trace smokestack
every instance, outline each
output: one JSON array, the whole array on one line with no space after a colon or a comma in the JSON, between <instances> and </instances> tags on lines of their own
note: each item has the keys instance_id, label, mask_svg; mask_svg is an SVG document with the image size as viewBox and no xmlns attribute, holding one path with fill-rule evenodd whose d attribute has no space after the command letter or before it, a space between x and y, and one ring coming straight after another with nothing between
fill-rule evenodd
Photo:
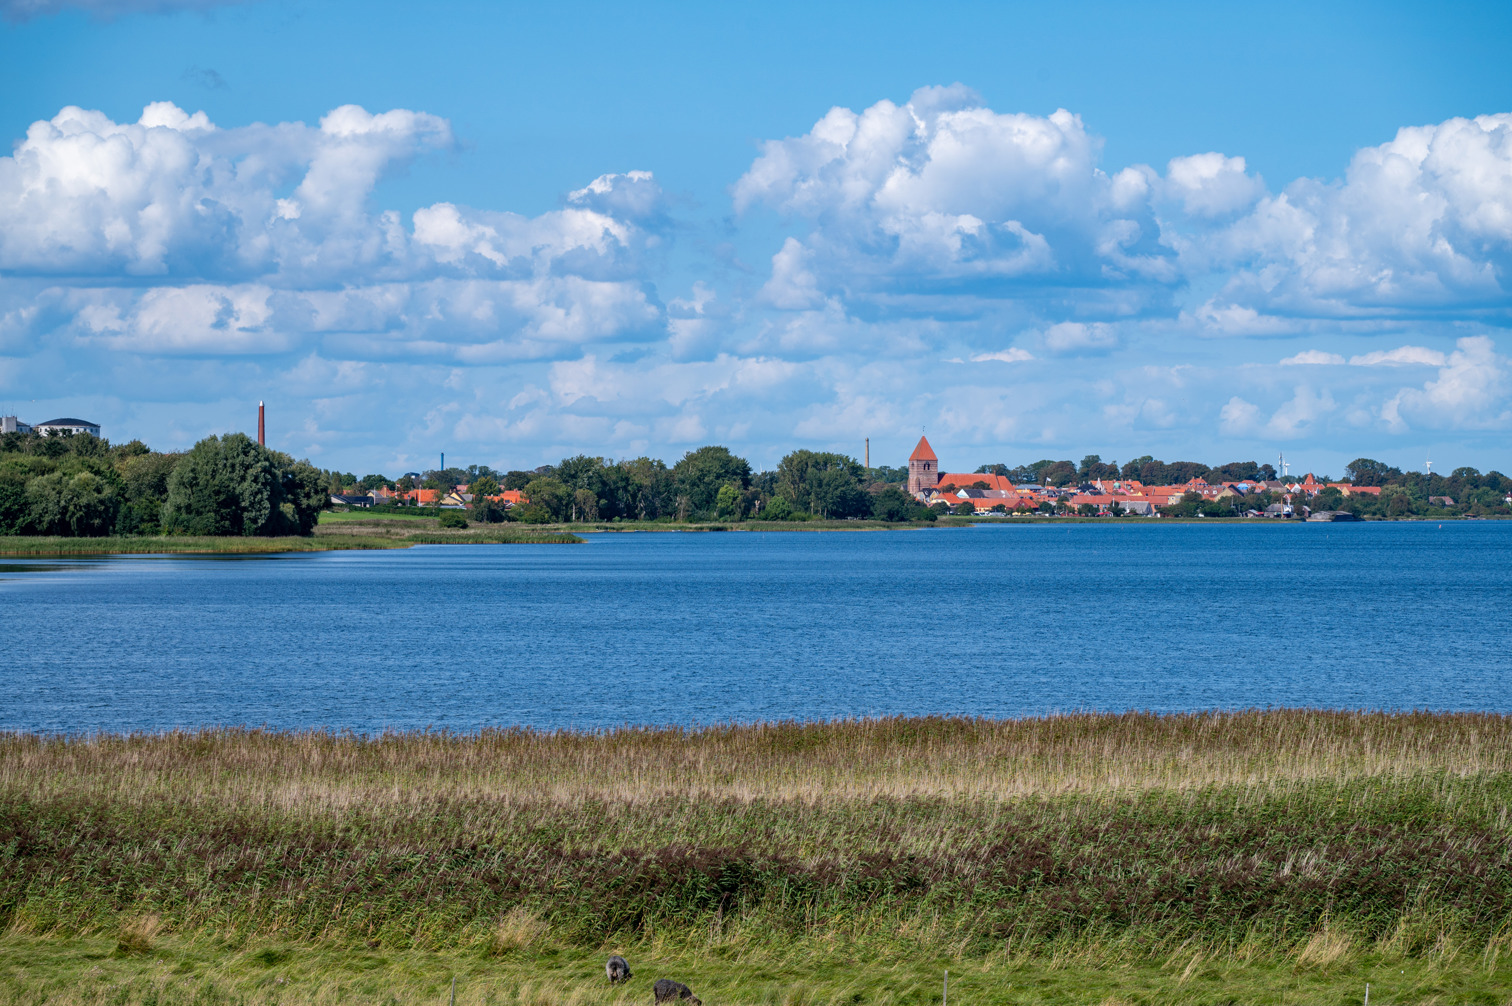
<instances>
[{"instance_id":1,"label":"smokestack","mask_svg":"<svg viewBox=\"0 0 1512 1006\"><path fill-rule=\"evenodd\" d=\"M869 452L869 438L865 438L865 466L868 470L870 469Z\"/></svg>"},{"instance_id":2,"label":"smokestack","mask_svg":"<svg viewBox=\"0 0 1512 1006\"><path fill-rule=\"evenodd\" d=\"M258 410L258 428L257 439L259 445L265 445L265 424L264 403L260 400Z\"/></svg>"}]
</instances>

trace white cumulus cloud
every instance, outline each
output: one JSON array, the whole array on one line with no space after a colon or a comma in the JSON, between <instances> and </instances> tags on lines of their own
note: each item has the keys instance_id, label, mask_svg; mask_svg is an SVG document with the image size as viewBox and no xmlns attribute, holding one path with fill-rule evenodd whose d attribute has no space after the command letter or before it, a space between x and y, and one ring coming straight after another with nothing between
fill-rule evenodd
<instances>
[{"instance_id":1,"label":"white cumulus cloud","mask_svg":"<svg viewBox=\"0 0 1512 1006\"><path fill-rule=\"evenodd\" d=\"M775 306L798 311L835 297L901 316L927 311L980 315L995 303L1023 303L1053 324L1077 302L1113 313L1137 312L1179 280L1173 250L1159 244L1159 228L1149 208L1151 171L1130 169L1110 177L1098 167L1101 144L1076 115L1061 109L1048 116L996 113L966 88L921 88L904 106L881 100L860 113L835 107L804 136L770 142L732 190L737 211L761 205L810 222L804 238L789 238L775 258L765 296Z\"/></svg>"},{"instance_id":2,"label":"white cumulus cloud","mask_svg":"<svg viewBox=\"0 0 1512 1006\"><path fill-rule=\"evenodd\" d=\"M395 211L373 211L368 200L380 177L409 159L454 144L446 119L402 108L375 114L352 104L333 109L314 128L298 122L220 129L205 116L161 102L148 105L135 123L116 123L100 112L71 107L33 126L11 156L0 158L0 271L51 285L36 297L53 329L99 345L146 353L226 354L284 352L311 340L340 353L488 362L556 355L581 344L647 333L661 324L661 308L647 292L643 261L665 219L660 189L646 171L605 175L569 195L565 208L533 217L439 203L416 210L409 229Z\"/></svg>"},{"instance_id":3,"label":"white cumulus cloud","mask_svg":"<svg viewBox=\"0 0 1512 1006\"><path fill-rule=\"evenodd\" d=\"M1508 317L1512 296L1512 114L1498 114L1401 129L1392 141L1358 151L1340 182L1299 179L1281 193L1261 199L1254 209L1225 229L1206 235L1196 243L1214 256L1209 265L1233 272L1216 304L1230 303L1290 316L1376 318L1429 310L1461 317Z\"/></svg>"},{"instance_id":4,"label":"white cumulus cloud","mask_svg":"<svg viewBox=\"0 0 1512 1006\"><path fill-rule=\"evenodd\" d=\"M1246 163L1244 157L1228 157L1219 153L1210 153L1174 158L1168 163L1165 181L1166 191L1180 202L1188 213L1210 218L1223 216L1252 206L1266 191L1263 179L1246 173Z\"/></svg>"},{"instance_id":5,"label":"white cumulus cloud","mask_svg":"<svg viewBox=\"0 0 1512 1006\"><path fill-rule=\"evenodd\" d=\"M1402 389L1383 408L1382 417L1389 427L1400 431L1411 426L1441 429L1504 429L1512 425L1512 383L1509 379L1507 359L1496 352L1494 343L1488 337L1477 336L1458 339L1456 349L1443 360L1437 375L1419 388Z\"/></svg>"}]
</instances>

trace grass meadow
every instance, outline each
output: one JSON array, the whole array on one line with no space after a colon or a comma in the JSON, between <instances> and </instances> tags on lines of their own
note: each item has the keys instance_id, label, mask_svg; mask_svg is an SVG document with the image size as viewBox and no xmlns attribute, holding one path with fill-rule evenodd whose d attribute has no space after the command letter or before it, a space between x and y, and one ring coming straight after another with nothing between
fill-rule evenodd
<instances>
[{"instance_id":1,"label":"grass meadow","mask_svg":"<svg viewBox=\"0 0 1512 1006\"><path fill-rule=\"evenodd\" d=\"M1282 710L1182 715L1082 715L1003 721L940 718L553 733L518 730L366 736L229 730L147 736L0 737L0 1003L444 1003L482 1004L642 1004L660 976L688 982L707 1004L920 1006L939 1002L947 968L951 1003L1362 1003L1431 1003L1512 1003L1512 718L1491 715L1367 714ZM601 968L606 953L624 952L636 977L611 990Z\"/></svg>"}]
</instances>

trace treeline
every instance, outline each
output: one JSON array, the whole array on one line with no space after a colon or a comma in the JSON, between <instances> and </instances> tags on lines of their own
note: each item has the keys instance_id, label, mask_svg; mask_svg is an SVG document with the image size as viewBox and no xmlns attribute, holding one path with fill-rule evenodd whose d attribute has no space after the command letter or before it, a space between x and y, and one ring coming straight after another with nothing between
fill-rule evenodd
<instances>
[{"instance_id":1,"label":"treeline","mask_svg":"<svg viewBox=\"0 0 1512 1006\"><path fill-rule=\"evenodd\" d=\"M904 492L906 469L867 469L854 459L841 454L800 450L788 454L774 470L754 472L749 462L721 446L705 446L689 452L674 465L648 457L617 461L597 456L580 455L534 469L501 471L479 465L426 472L393 480L381 475L335 475L341 486L332 491L368 492L382 485L404 492L419 488L445 493L464 485L472 496L472 519L489 522L518 520L529 523L624 520L674 522L754 519L792 521L820 519L875 519L893 522L936 519L940 510L926 508ZM507 509L488 499L503 490L520 491L529 503Z\"/></svg>"},{"instance_id":2,"label":"treeline","mask_svg":"<svg viewBox=\"0 0 1512 1006\"><path fill-rule=\"evenodd\" d=\"M1454 469L1449 475L1406 472L1369 458L1358 458L1345 468L1345 482L1356 486L1381 487L1379 495L1350 493L1326 484L1315 496L1303 498L1293 493L1289 502L1294 508L1305 506L1314 511L1344 511L1360 517L1381 518L1479 516L1512 515L1512 505L1506 501L1512 492L1512 479L1496 471L1483 474L1471 466ZM1161 508L1167 516L1235 517L1251 510L1287 502L1285 491L1276 490L1235 498L1208 501L1190 493L1173 506ZM1334 481L1331 477L1314 475L1315 481L1324 484Z\"/></svg>"},{"instance_id":3,"label":"treeline","mask_svg":"<svg viewBox=\"0 0 1512 1006\"><path fill-rule=\"evenodd\" d=\"M326 501L331 474L260 445L241 433L206 438L184 453L155 453L137 439L119 446L89 435L50 435L11 433L0 436L0 535L46 535L79 536L178 534L267 536L311 534Z\"/></svg>"},{"instance_id":4,"label":"treeline","mask_svg":"<svg viewBox=\"0 0 1512 1006\"><path fill-rule=\"evenodd\" d=\"M1252 461L1234 462L1218 466L1210 466L1200 462L1184 461L1164 462L1146 454L1120 466L1116 461L1103 462L1099 455L1088 455L1078 464L1068 460L1044 459L1028 464L1011 467L1005 464L989 464L978 467L975 472L1002 475L1017 483L1065 487L1092 481L1114 479L1137 480L1148 486L1179 485L1198 477L1211 482L1273 480L1278 474L1273 466Z\"/></svg>"}]
</instances>

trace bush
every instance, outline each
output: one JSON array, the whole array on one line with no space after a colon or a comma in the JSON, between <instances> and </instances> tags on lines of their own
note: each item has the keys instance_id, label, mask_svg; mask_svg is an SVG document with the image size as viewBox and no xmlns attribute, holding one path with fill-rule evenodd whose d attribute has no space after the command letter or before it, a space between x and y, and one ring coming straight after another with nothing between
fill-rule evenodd
<instances>
[{"instance_id":1,"label":"bush","mask_svg":"<svg viewBox=\"0 0 1512 1006\"><path fill-rule=\"evenodd\" d=\"M904 492L895 487L887 487L876 494L872 500L871 514L874 519L890 522L900 522L914 519L914 512L917 508L916 502Z\"/></svg>"},{"instance_id":2,"label":"bush","mask_svg":"<svg viewBox=\"0 0 1512 1006\"><path fill-rule=\"evenodd\" d=\"M463 512L455 510L444 510L438 520L440 528L466 529L469 525L466 517Z\"/></svg>"},{"instance_id":3,"label":"bush","mask_svg":"<svg viewBox=\"0 0 1512 1006\"><path fill-rule=\"evenodd\" d=\"M793 519L795 511L791 503L781 495L773 498L760 515L762 519L774 521L785 521Z\"/></svg>"}]
</instances>

